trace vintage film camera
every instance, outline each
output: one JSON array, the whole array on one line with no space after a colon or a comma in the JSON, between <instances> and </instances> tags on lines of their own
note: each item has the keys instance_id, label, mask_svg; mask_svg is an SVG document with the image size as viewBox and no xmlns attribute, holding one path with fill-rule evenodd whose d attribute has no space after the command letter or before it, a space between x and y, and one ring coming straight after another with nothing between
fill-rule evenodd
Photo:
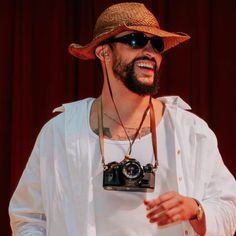
<instances>
[{"instance_id":1,"label":"vintage film camera","mask_svg":"<svg viewBox=\"0 0 236 236\"><path fill-rule=\"evenodd\" d=\"M104 189L109 190L125 191L144 192L153 192L155 185L155 175L154 168L152 164L148 164L142 167L139 162L135 159L131 158L126 158L119 163L117 162L112 162L107 164L103 174L103 185Z\"/></svg>"}]
</instances>

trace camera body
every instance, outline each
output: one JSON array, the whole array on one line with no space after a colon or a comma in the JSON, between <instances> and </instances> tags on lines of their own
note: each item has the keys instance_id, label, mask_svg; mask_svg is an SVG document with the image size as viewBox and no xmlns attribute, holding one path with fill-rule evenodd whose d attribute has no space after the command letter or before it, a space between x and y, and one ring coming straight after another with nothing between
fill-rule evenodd
<instances>
[{"instance_id":1,"label":"camera body","mask_svg":"<svg viewBox=\"0 0 236 236\"><path fill-rule=\"evenodd\" d=\"M135 159L131 158L126 158L119 163L117 162L112 162L107 164L103 174L103 185L104 189L109 190L123 191L146 192L153 192L155 185L155 177L154 168L152 164L148 164L142 167L139 162Z\"/></svg>"}]
</instances>

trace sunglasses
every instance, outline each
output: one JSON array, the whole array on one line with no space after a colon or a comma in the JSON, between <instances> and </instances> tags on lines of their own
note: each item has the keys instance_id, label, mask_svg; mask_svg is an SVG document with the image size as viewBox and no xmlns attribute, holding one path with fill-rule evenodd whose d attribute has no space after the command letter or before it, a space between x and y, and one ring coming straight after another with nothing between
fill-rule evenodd
<instances>
[{"instance_id":1,"label":"sunglasses","mask_svg":"<svg viewBox=\"0 0 236 236\"><path fill-rule=\"evenodd\" d=\"M164 50L164 43L162 38L157 36L151 37L146 36L144 33L130 33L132 34L128 34L121 37L116 38L112 38L107 41L107 43L112 43L117 42L125 44L129 46L134 49L141 49L145 47L150 40L150 42L154 50L160 53Z\"/></svg>"}]
</instances>

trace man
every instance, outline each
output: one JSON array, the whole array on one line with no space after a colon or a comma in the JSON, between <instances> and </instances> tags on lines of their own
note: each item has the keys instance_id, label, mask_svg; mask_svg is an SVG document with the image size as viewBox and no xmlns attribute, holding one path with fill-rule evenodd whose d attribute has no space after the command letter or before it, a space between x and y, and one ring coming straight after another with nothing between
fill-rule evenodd
<instances>
[{"instance_id":1,"label":"man","mask_svg":"<svg viewBox=\"0 0 236 236\"><path fill-rule=\"evenodd\" d=\"M164 97L156 99L152 98L157 92L159 78L158 73L164 52L180 43L189 39L189 35L172 33L161 30L155 16L141 3L121 3L109 7L100 15L95 26L93 40L85 46L74 44L70 45L69 50L72 55L82 59L99 59L104 77L104 83L101 95L98 99L90 98L70 104L66 104L55 110L63 112L46 124L39 135L28 163L11 201L9 209L12 229L14 235L86 236L125 235L129 236L144 235L233 235L236 227L236 181L224 165L217 148L216 138L204 121L186 110L190 107L178 97Z\"/></svg>"}]
</instances>

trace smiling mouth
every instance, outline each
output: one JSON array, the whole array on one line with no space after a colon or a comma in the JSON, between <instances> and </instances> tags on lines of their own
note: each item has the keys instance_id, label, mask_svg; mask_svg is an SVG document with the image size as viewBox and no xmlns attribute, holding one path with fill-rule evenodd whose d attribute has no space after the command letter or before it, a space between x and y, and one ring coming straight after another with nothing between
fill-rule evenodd
<instances>
[{"instance_id":1,"label":"smiling mouth","mask_svg":"<svg viewBox=\"0 0 236 236\"><path fill-rule=\"evenodd\" d=\"M141 62L137 63L137 65L139 68L151 70L155 70L155 64L144 62Z\"/></svg>"}]
</instances>

